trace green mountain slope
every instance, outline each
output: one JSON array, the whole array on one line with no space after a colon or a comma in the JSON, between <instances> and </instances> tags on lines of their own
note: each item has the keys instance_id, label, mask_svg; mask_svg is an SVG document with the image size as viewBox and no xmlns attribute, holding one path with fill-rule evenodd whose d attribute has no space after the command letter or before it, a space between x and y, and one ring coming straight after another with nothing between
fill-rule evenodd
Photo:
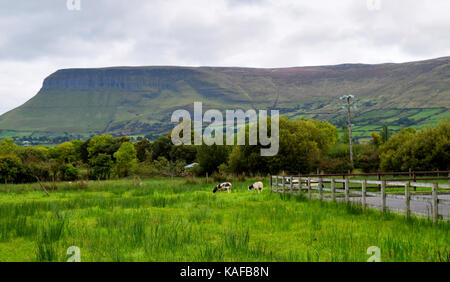
<instances>
[{"instance_id":1,"label":"green mountain slope","mask_svg":"<svg viewBox=\"0 0 450 282\"><path fill-rule=\"evenodd\" d=\"M302 67L274 69L194 67L119 67L96 69L68 69L60 70L46 78L39 93L23 105L1 116L0 125L1 132L27 132L85 134L107 133L121 135L130 135L165 132L171 128L170 117L174 110L182 108L192 111L194 100L203 102L204 110L211 108L220 109L279 109L282 114L292 118L316 118L331 121L337 125L343 124L345 117L338 97L350 93L357 97L358 109L355 113L356 136L363 138L383 123L387 123L395 127L410 126L419 127L426 124L435 124L438 120L449 116L450 100L450 57L400 64L385 64L373 65L351 64L332 66Z\"/></svg>"}]
</instances>

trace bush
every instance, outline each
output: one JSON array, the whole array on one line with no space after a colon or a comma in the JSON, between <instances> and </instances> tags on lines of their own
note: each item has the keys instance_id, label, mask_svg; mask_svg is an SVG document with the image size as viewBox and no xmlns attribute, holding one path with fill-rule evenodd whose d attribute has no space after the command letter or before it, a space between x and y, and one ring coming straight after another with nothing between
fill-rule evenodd
<instances>
[{"instance_id":1,"label":"bush","mask_svg":"<svg viewBox=\"0 0 450 282\"><path fill-rule=\"evenodd\" d=\"M101 179L105 179L110 178L113 162L111 156L107 154L99 154L99 155L91 160L92 170L93 175L94 179L100 178Z\"/></svg>"},{"instance_id":2,"label":"bush","mask_svg":"<svg viewBox=\"0 0 450 282\"><path fill-rule=\"evenodd\" d=\"M78 177L78 169L76 168L71 164L67 164L61 168L61 176L62 180L67 181L72 181L77 179Z\"/></svg>"},{"instance_id":3,"label":"bush","mask_svg":"<svg viewBox=\"0 0 450 282\"><path fill-rule=\"evenodd\" d=\"M141 163L135 167L134 172L135 174L140 176L143 177L151 177L155 176L160 175L160 170L151 162L148 161L146 162Z\"/></svg>"},{"instance_id":4,"label":"bush","mask_svg":"<svg viewBox=\"0 0 450 282\"><path fill-rule=\"evenodd\" d=\"M353 167L348 159L344 158L334 158L330 159L325 159L321 162L320 167L321 170L327 173L348 173L348 171L352 171Z\"/></svg>"},{"instance_id":5,"label":"bush","mask_svg":"<svg viewBox=\"0 0 450 282\"><path fill-rule=\"evenodd\" d=\"M375 145L369 144L359 144L355 146L355 167L361 169L365 172L375 172L379 170L380 160L379 156L379 152L376 147Z\"/></svg>"},{"instance_id":6,"label":"bush","mask_svg":"<svg viewBox=\"0 0 450 282\"><path fill-rule=\"evenodd\" d=\"M419 131L411 129L405 129L396 134L392 135L388 141L380 147L380 166L382 170L389 171L397 170L406 171L410 168L413 170L446 170L450 168L450 120L446 121L441 121L437 128L425 128Z\"/></svg>"},{"instance_id":7,"label":"bush","mask_svg":"<svg viewBox=\"0 0 450 282\"><path fill-rule=\"evenodd\" d=\"M212 175L213 181L218 182L224 182L228 180L229 178L225 173L221 173L216 171L215 173L214 171Z\"/></svg>"},{"instance_id":8,"label":"bush","mask_svg":"<svg viewBox=\"0 0 450 282\"><path fill-rule=\"evenodd\" d=\"M18 182L20 177L24 172L24 168L20 159L16 155L10 154L11 155L0 156L0 181L5 182Z\"/></svg>"},{"instance_id":9,"label":"bush","mask_svg":"<svg viewBox=\"0 0 450 282\"><path fill-rule=\"evenodd\" d=\"M245 172L242 173L238 175L236 175L238 176L234 179L239 182L243 182L247 181L247 176Z\"/></svg>"}]
</instances>

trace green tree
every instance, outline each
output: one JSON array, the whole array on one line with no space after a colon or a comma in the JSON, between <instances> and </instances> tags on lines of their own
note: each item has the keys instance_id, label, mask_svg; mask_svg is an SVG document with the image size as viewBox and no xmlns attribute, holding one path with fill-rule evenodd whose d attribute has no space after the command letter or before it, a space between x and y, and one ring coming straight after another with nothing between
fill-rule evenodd
<instances>
[{"instance_id":1,"label":"green tree","mask_svg":"<svg viewBox=\"0 0 450 282\"><path fill-rule=\"evenodd\" d=\"M404 157L409 158L410 154L408 153L410 146L409 141L415 139L416 134L415 130L407 129L402 129L399 133L395 134L385 143L380 147L380 169L384 171L404 170L405 171L410 168L414 169L416 167L411 162L411 160L405 160Z\"/></svg>"},{"instance_id":2,"label":"green tree","mask_svg":"<svg viewBox=\"0 0 450 282\"><path fill-rule=\"evenodd\" d=\"M211 175L211 173L217 170L219 165L228 161L228 157L231 147L223 145L213 145L209 146L205 144L197 147L197 158L200 168L199 173L203 174L207 172Z\"/></svg>"},{"instance_id":3,"label":"green tree","mask_svg":"<svg viewBox=\"0 0 450 282\"><path fill-rule=\"evenodd\" d=\"M276 173L283 171L295 173L304 172L309 172L315 168L319 167L321 158L330 152L333 144L337 141L338 135L337 129L332 125L326 122L307 120L290 120L281 116L279 126L280 131L279 138L279 150L277 155L272 157L262 157L260 154L261 145L253 146L247 145L234 147L230 155L229 164L229 169L236 173L248 172L253 173ZM270 119L268 119L268 132L270 132ZM245 130L248 137L249 126Z\"/></svg>"},{"instance_id":4,"label":"green tree","mask_svg":"<svg viewBox=\"0 0 450 282\"><path fill-rule=\"evenodd\" d=\"M365 172L375 172L379 170L380 160L379 156L379 152L376 146L372 144L357 144L355 147L355 165L356 167L361 169Z\"/></svg>"},{"instance_id":5,"label":"green tree","mask_svg":"<svg viewBox=\"0 0 450 282\"><path fill-rule=\"evenodd\" d=\"M371 138L372 136L371 143L371 144L378 148L378 147L384 143L383 140L382 136L379 134L375 132L371 132Z\"/></svg>"},{"instance_id":6,"label":"green tree","mask_svg":"<svg viewBox=\"0 0 450 282\"><path fill-rule=\"evenodd\" d=\"M116 143L114 139L111 135L103 135L99 136L95 136L89 140L87 148L88 155L89 159L90 159L100 154L109 154L111 157L115 151L116 151L114 147Z\"/></svg>"},{"instance_id":7,"label":"green tree","mask_svg":"<svg viewBox=\"0 0 450 282\"><path fill-rule=\"evenodd\" d=\"M399 170L406 171L410 168L413 170L434 170L438 169L445 170L450 169L450 121L441 121L438 127L428 127L416 132L414 129L402 129L399 133L392 135L388 141L380 147L380 168L383 170Z\"/></svg>"},{"instance_id":8,"label":"green tree","mask_svg":"<svg viewBox=\"0 0 450 282\"><path fill-rule=\"evenodd\" d=\"M19 181L18 177L21 173L23 169L23 167L20 158L15 155L11 154L8 155L0 156L0 178L3 182L7 183L8 182L15 182Z\"/></svg>"},{"instance_id":9,"label":"green tree","mask_svg":"<svg viewBox=\"0 0 450 282\"><path fill-rule=\"evenodd\" d=\"M250 169L249 164L247 161L246 153L250 155L251 154L257 154L257 153L256 149L254 152L245 151L243 147L238 146L234 146L231 151L231 152L229 156L228 167L229 171L236 173L254 171L254 168ZM267 164L266 165L265 163L260 166L265 170L266 170Z\"/></svg>"},{"instance_id":10,"label":"green tree","mask_svg":"<svg viewBox=\"0 0 450 282\"><path fill-rule=\"evenodd\" d=\"M154 160L152 163L156 173L162 175L168 176L170 173L169 164L169 160L168 160L164 157L158 157L158 159Z\"/></svg>"},{"instance_id":11,"label":"green tree","mask_svg":"<svg viewBox=\"0 0 450 282\"><path fill-rule=\"evenodd\" d=\"M119 149L122 144L130 141L129 137L114 138L110 135L99 135L101 136L96 136L88 140L87 148L86 149L88 153L88 158L91 158L100 154L109 154L113 158L114 153Z\"/></svg>"},{"instance_id":12,"label":"green tree","mask_svg":"<svg viewBox=\"0 0 450 282\"><path fill-rule=\"evenodd\" d=\"M46 147L42 146L30 146L28 147L18 147L16 150L16 154L21 160L24 165L31 163L42 163L46 161L49 157L49 151Z\"/></svg>"},{"instance_id":13,"label":"green tree","mask_svg":"<svg viewBox=\"0 0 450 282\"><path fill-rule=\"evenodd\" d=\"M156 160L152 161L152 166L154 170L153 170L156 175L171 176L176 176L181 174L183 167L187 164L183 161L173 161L175 162L170 161L163 157L160 157Z\"/></svg>"},{"instance_id":14,"label":"green tree","mask_svg":"<svg viewBox=\"0 0 450 282\"><path fill-rule=\"evenodd\" d=\"M78 175L78 169L76 168L71 164L67 164L61 167L61 172L62 180L68 181L72 181L77 179Z\"/></svg>"},{"instance_id":15,"label":"green tree","mask_svg":"<svg viewBox=\"0 0 450 282\"><path fill-rule=\"evenodd\" d=\"M65 142L58 145L50 150L50 155L55 159L64 164L66 163L70 163L76 160L77 158L77 152L74 143L70 142Z\"/></svg>"},{"instance_id":16,"label":"green tree","mask_svg":"<svg viewBox=\"0 0 450 282\"><path fill-rule=\"evenodd\" d=\"M64 166L64 163L63 163L59 160L52 158L53 159L49 159L48 162L47 162L51 178L51 179L54 183L58 178L58 174L60 173Z\"/></svg>"},{"instance_id":17,"label":"green tree","mask_svg":"<svg viewBox=\"0 0 450 282\"><path fill-rule=\"evenodd\" d=\"M342 132L339 139L339 142L343 144L349 144L349 134L348 127L349 126L345 125L343 126L342 126L341 130Z\"/></svg>"},{"instance_id":18,"label":"green tree","mask_svg":"<svg viewBox=\"0 0 450 282\"><path fill-rule=\"evenodd\" d=\"M109 179L111 174L113 163L111 156L107 154L104 154L100 153L100 154L90 160L90 162L92 169L93 175L97 180L97 178L102 179Z\"/></svg>"},{"instance_id":19,"label":"green tree","mask_svg":"<svg viewBox=\"0 0 450 282\"><path fill-rule=\"evenodd\" d=\"M382 142L385 143L389 140L391 134L390 133L388 126L385 123L382 127L381 138L382 136Z\"/></svg>"},{"instance_id":20,"label":"green tree","mask_svg":"<svg viewBox=\"0 0 450 282\"><path fill-rule=\"evenodd\" d=\"M75 151L75 155L74 153L75 161L77 162L81 162L82 160L82 147L85 142L78 140L71 140L73 141L69 141L73 144Z\"/></svg>"},{"instance_id":21,"label":"green tree","mask_svg":"<svg viewBox=\"0 0 450 282\"><path fill-rule=\"evenodd\" d=\"M147 139L143 139L143 140L136 142L135 146L136 152L137 157L140 162L143 162L150 159L151 155L151 144Z\"/></svg>"},{"instance_id":22,"label":"green tree","mask_svg":"<svg viewBox=\"0 0 450 282\"><path fill-rule=\"evenodd\" d=\"M118 151L114 153L114 157L116 160L116 171L118 176L127 176L131 170L133 166L137 161L136 152L135 148L132 143L126 142L121 145L121 146Z\"/></svg>"},{"instance_id":23,"label":"green tree","mask_svg":"<svg viewBox=\"0 0 450 282\"><path fill-rule=\"evenodd\" d=\"M171 139L170 139L166 136L160 136L159 138L152 143L152 152L151 156L152 160L155 160L159 158L159 157L163 157L167 159L168 161L170 158L170 152L173 146Z\"/></svg>"},{"instance_id":24,"label":"green tree","mask_svg":"<svg viewBox=\"0 0 450 282\"><path fill-rule=\"evenodd\" d=\"M12 139L4 139L0 141L0 155L6 155L14 153L18 148L18 145L14 143L14 140Z\"/></svg>"},{"instance_id":25,"label":"green tree","mask_svg":"<svg viewBox=\"0 0 450 282\"><path fill-rule=\"evenodd\" d=\"M177 146L172 146L170 153L169 153L171 161L183 161L188 164L194 162L196 158L197 150L196 146L190 145L181 145Z\"/></svg>"}]
</instances>

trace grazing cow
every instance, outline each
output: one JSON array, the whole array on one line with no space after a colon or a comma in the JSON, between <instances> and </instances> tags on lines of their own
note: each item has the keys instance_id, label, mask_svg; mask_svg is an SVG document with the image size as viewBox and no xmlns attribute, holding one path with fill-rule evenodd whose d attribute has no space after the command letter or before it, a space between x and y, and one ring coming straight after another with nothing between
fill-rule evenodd
<instances>
[{"instance_id":1,"label":"grazing cow","mask_svg":"<svg viewBox=\"0 0 450 282\"><path fill-rule=\"evenodd\" d=\"M227 190L229 194L231 191L232 184L229 182L225 182L220 184L219 184L213 189L213 193L216 193L218 191L223 191Z\"/></svg>"},{"instance_id":2,"label":"grazing cow","mask_svg":"<svg viewBox=\"0 0 450 282\"><path fill-rule=\"evenodd\" d=\"M252 190L253 189L258 192L258 195L263 189L263 183L260 181L253 183L252 185L248 186L248 190Z\"/></svg>"}]
</instances>

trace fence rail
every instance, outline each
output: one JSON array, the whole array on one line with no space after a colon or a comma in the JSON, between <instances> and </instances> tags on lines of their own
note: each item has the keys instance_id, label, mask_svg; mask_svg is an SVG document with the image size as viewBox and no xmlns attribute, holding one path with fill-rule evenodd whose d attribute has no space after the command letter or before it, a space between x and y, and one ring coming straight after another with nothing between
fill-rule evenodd
<instances>
[{"instance_id":1,"label":"fence rail","mask_svg":"<svg viewBox=\"0 0 450 282\"><path fill-rule=\"evenodd\" d=\"M411 181L415 182L419 181L448 180L450 185L450 171L413 171L411 170L407 172L382 172L360 173L336 174L320 174L298 175L304 177L341 177L342 179L354 177L376 177L379 181L383 180L396 181ZM394 178L397 177L401 177L406 176L409 178ZM386 176L393 176L391 177Z\"/></svg>"},{"instance_id":2,"label":"fence rail","mask_svg":"<svg viewBox=\"0 0 450 282\"><path fill-rule=\"evenodd\" d=\"M400 175L410 175L412 176L417 175L415 176L422 175L437 175L438 177L441 175L446 175L445 179L446 178L450 178L450 171L446 170L447 171L424 171L392 172L378 172L362 173L332 174L311 174L303 175L301 174L297 176L306 177L319 177L338 176L342 177L357 176L385 176L389 175L393 176Z\"/></svg>"},{"instance_id":3,"label":"fence rail","mask_svg":"<svg viewBox=\"0 0 450 282\"><path fill-rule=\"evenodd\" d=\"M389 205L387 199L396 200L401 200L404 204L404 212L408 218L412 213L420 215L427 215L432 217L435 223L440 219L440 205L448 214L442 213L442 218L447 220L450 215L450 197L445 200L442 196L450 196L450 185L441 183L430 183L403 181L382 180L352 179L347 178L341 179L329 178L319 174L319 177L289 176L285 176L273 175L270 180L271 191L279 193L291 193L303 191L307 192L308 198L317 198L324 200L324 192L331 192L330 200L337 201L339 193L344 194L344 199L345 203L355 202L350 199L355 195L361 200L356 202L360 202L364 210L368 206L375 206L367 201L369 197L381 200L381 210L385 213L388 209L399 211L398 203ZM423 211L412 209L411 205L411 201L425 203L427 207L431 207L431 210L427 213ZM397 187L404 188L404 194L391 194L386 192L389 187ZM412 193L410 187L432 189L429 191L422 191L428 194L421 194L417 195ZM368 192L369 185L376 185L381 187L380 192ZM343 184L343 189L336 188L338 182ZM350 187L350 184L358 184L358 187ZM325 183L329 183L330 188L325 187ZM319 193L313 196L313 191ZM447 192L438 192L440 190Z\"/></svg>"}]
</instances>

